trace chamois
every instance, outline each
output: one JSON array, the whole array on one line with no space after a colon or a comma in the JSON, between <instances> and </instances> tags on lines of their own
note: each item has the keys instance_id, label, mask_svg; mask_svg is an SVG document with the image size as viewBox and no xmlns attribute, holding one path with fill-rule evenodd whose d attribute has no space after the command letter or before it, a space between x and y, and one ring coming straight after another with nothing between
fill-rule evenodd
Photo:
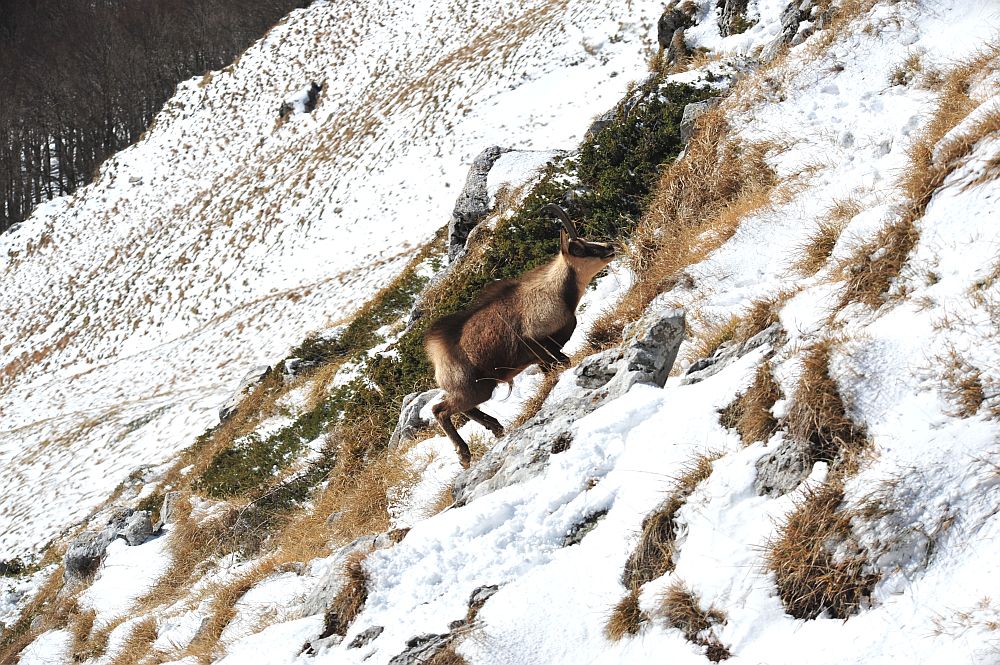
<instances>
[{"instance_id":1,"label":"chamois","mask_svg":"<svg viewBox=\"0 0 1000 665\"><path fill-rule=\"evenodd\" d=\"M580 239L574 224L563 209L553 203L541 209L559 217L564 227L560 234L560 252L552 260L513 279L497 281L486 286L468 309L440 318L431 325L425 337L425 351L434 367L436 383L447 393L432 409L436 419L455 446L463 467L470 467L471 454L467 444L458 433L451 419L453 415L461 413L486 427L497 437L503 433L502 423L475 407L489 399L497 383L510 381L530 364L539 363L545 369L568 360L561 350L576 327L575 311L585 289L594 276L612 261L616 252L611 244Z\"/></svg>"}]
</instances>

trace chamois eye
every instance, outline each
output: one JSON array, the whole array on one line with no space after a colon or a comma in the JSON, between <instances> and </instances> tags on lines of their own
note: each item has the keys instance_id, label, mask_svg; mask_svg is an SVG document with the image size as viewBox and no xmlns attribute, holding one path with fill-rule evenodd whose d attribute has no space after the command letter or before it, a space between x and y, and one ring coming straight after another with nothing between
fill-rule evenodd
<instances>
[{"instance_id":1,"label":"chamois eye","mask_svg":"<svg viewBox=\"0 0 1000 665\"><path fill-rule=\"evenodd\" d=\"M571 255L578 257L583 257L588 255L587 248L583 244L575 241L569 243L569 250Z\"/></svg>"}]
</instances>

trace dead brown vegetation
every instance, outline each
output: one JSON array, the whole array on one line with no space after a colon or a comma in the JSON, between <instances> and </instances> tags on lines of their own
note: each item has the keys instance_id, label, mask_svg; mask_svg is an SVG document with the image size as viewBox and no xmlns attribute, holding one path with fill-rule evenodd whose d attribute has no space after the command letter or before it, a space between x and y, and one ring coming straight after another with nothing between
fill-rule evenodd
<instances>
[{"instance_id":1,"label":"dead brown vegetation","mask_svg":"<svg viewBox=\"0 0 1000 665\"><path fill-rule=\"evenodd\" d=\"M683 158L667 167L660 179L648 209L635 232L628 250L628 259L633 271L641 277L618 305L596 322L588 338L592 350L598 350L619 341L625 326L639 317L655 296L683 282L683 270L726 242L735 232L742 219L769 204L777 178L763 158L770 147L762 144L744 145L731 134L722 110L714 109L701 116Z\"/></svg>"},{"instance_id":2,"label":"dead brown vegetation","mask_svg":"<svg viewBox=\"0 0 1000 665\"><path fill-rule=\"evenodd\" d=\"M790 294L785 291L772 298L754 301L744 313L733 316L706 327L695 335L694 342L684 355L690 363L702 358L711 358L725 343L743 344L772 325L779 322L779 314L781 306Z\"/></svg>"},{"instance_id":3,"label":"dead brown vegetation","mask_svg":"<svg viewBox=\"0 0 1000 665\"><path fill-rule=\"evenodd\" d=\"M940 189L946 179L968 156L977 142L990 133L1000 130L1000 113L987 115L965 131L942 142L946 135L969 115L979 104L970 97L970 86L998 56L998 47L993 46L954 68L946 75L941 83L937 107L924 130L908 151L909 168L900 185L905 199L899 218L889 224L872 240L862 245L839 268L845 286L840 305L859 302L875 309L886 302L886 294L901 273L911 251L920 237L916 221L922 217L935 192Z\"/></svg>"},{"instance_id":4,"label":"dead brown vegetation","mask_svg":"<svg viewBox=\"0 0 1000 665\"><path fill-rule=\"evenodd\" d=\"M816 273L825 266L835 247L843 230L853 217L859 214L863 209L861 202L854 198L836 200L819 221L815 230L799 249L800 257L794 266L802 273L807 275Z\"/></svg>"},{"instance_id":5,"label":"dead brown vegetation","mask_svg":"<svg viewBox=\"0 0 1000 665\"><path fill-rule=\"evenodd\" d=\"M721 611L714 608L703 610L697 597L681 580L676 580L664 590L660 598L660 612L669 625L680 630L688 641L701 645L706 649L706 657L713 663L728 659L731 655L729 651L719 640L713 631L714 626L726 623L726 617Z\"/></svg>"},{"instance_id":6,"label":"dead brown vegetation","mask_svg":"<svg viewBox=\"0 0 1000 665\"><path fill-rule=\"evenodd\" d=\"M945 396L954 408L953 415L962 418L968 418L976 415L986 398L983 382L983 374L981 370L970 363L952 347L942 358L938 358L937 364L943 368L943 391Z\"/></svg>"},{"instance_id":7,"label":"dead brown vegetation","mask_svg":"<svg viewBox=\"0 0 1000 665\"><path fill-rule=\"evenodd\" d=\"M449 644L440 649L427 661L427 665L468 665L468 661L462 656L456 652L453 646Z\"/></svg>"},{"instance_id":8,"label":"dead brown vegetation","mask_svg":"<svg viewBox=\"0 0 1000 665\"><path fill-rule=\"evenodd\" d=\"M785 422L790 437L794 440L807 443L813 460L831 463L835 470L850 470L855 466L867 443L866 431L850 418L836 382L830 374L830 358L834 343L825 341L815 345L803 355L802 368Z\"/></svg>"},{"instance_id":9,"label":"dead brown vegetation","mask_svg":"<svg viewBox=\"0 0 1000 665\"><path fill-rule=\"evenodd\" d=\"M158 631L156 620L152 617L145 617L134 624L120 648L116 650L114 656L108 665L135 665L142 662L149 656Z\"/></svg>"},{"instance_id":10,"label":"dead brown vegetation","mask_svg":"<svg viewBox=\"0 0 1000 665\"><path fill-rule=\"evenodd\" d=\"M867 603L878 575L869 569L867 557L859 548L846 547L851 535L852 511L842 509L843 489L839 482L834 480L808 492L788 517L775 539L768 546L765 556L766 566L774 574L778 593L786 610L791 616L802 619L814 619L825 611L835 618L845 619L858 611Z\"/></svg>"},{"instance_id":11,"label":"dead brown vegetation","mask_svg":"<svg viewBox=\"0 0 1000 665\"><path fill-rule=\"evenodd\" d=\"M609 640L617 641L628 635L637 635L642 626L648 619L639 606L639 591L637 587L628 592L613 608L605 626L605 635Z\"/></svg>"},{"instance_id":12,"label":"dead brown vegetation","mask_svg":"<svg viewBox=\"0 0 1000 665\"><path fill-rule=\"evenodd\" d=\"M725 427L737 430L745 446L760 441L766 442L779 428L778 422L771 412L772 407L782 396L780 388L774 379L770 363L765 361L758 367L752 384L726 407L720 413L720 421Z\"/></svg>"},{"instance_id":13,"label":"dead brown vegetation","mask_svg":"<svg viewBox=\"0 0 1000 665\"><path fill-rule=\"evenodd\" d=\"M627 561L622 576L622 582L627 589L636 590L642 585L674 569L675 518L678 511L701 482L711 476L712 462L722 455L709 453L697 456L683 468L680 476L676 478L669 496L655 511L648 515L643 521L639 542Z\"/></svg>"},{"instance_id":14,"label":"dead brown vegetation","mask_svg":"<svg viewBox=\"0 0 1000 665\"><path fill-rule=\"evenodd\" d=\"M390 525L389 505L392 495L406 492L419 478L420 468L415 468L405 455L415 442L390 451L385 451L367 460L350 449L354 442L367 440L357 435L353 429L337 426L333 435L341 440L342 444L335 469L330 473L327 486L317 500L317 515L338 515L326 530L327 535L340 543L347 543L361 536L379 533L387 530Z\"/></svg>"},{"instance_id":15,"label":"dead brown vegetation","mask_svg":"<svg viewBox=\"0 0 1000 665\"><path fill-rule=\"evenodd\" d=\"M324 622L324 628L321 638L336 635L345 636L347 630L362 608L367 599L369 579L368 574L364 567L364 560L368 554L364 552L357 552L349 557L344 566L342 573L343 584L339 592L331 602L326 612Z\"/></svg>"}]
</instances>

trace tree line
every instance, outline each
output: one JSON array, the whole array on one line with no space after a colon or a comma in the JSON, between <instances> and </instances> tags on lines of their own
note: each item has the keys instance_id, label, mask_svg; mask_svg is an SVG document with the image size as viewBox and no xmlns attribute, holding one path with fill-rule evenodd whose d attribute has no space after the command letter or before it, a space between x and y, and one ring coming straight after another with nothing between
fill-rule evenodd
<instances>
[{"instance_id":1,"label":"tree line","mask_svg":"<svg viewBox=\"0 0 1000 665\"><path fill-rule=\"evenodd\" d=\"M36 205L90 182L102 160L136 141L174 91L177 83L200 73L224 67L292 9L307 5L309 0L0 0L0 233L27 217Z\"/></svg>"}]
</instances>

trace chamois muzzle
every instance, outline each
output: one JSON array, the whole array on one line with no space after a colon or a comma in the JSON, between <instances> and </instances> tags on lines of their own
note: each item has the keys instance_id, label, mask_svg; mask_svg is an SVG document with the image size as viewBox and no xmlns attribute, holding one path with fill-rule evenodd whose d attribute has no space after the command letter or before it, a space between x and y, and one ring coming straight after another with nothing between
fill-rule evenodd
<instances>
[{"instance_id":1,"label":"chamois muzzle","mask_svg":"<svg viewBox=\"0 0 1000 665\"><path fill-rule=\"evenodd\" d=\"M616 251L613 245L606 243L588 242L587 245L589 250L590 250L597 256L602 259L613 258L615 255Z\"/></svg>"}]
</instances>

